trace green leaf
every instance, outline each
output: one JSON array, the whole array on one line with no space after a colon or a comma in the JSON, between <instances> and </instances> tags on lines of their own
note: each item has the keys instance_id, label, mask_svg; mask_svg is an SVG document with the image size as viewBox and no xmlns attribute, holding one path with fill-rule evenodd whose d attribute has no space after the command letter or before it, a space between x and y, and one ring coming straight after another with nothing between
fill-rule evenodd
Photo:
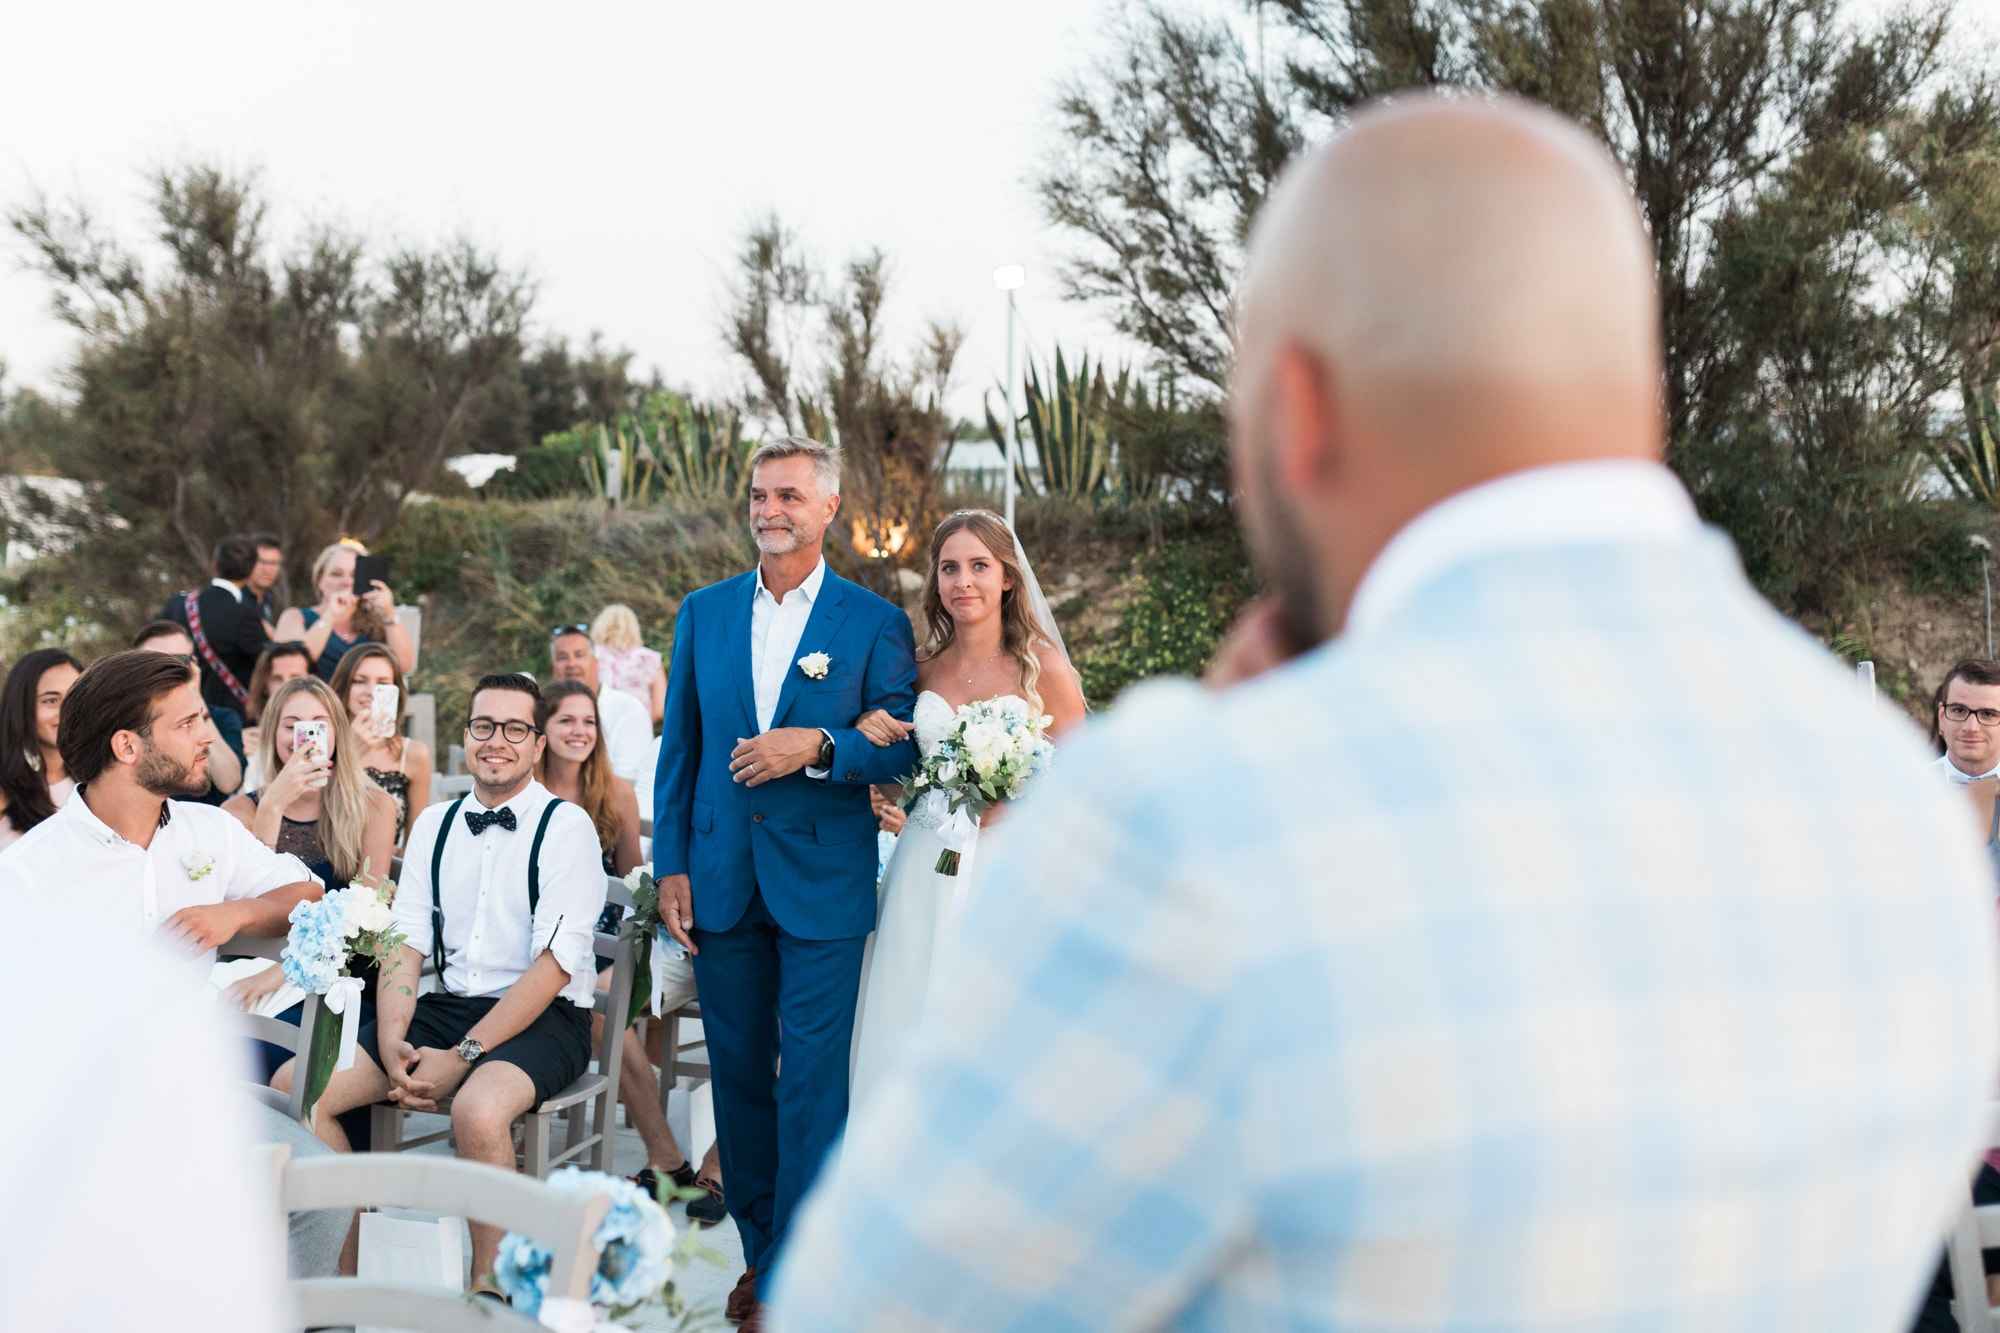
<instances>
[{"instance_id":1,"label":"green leaf","mask_svg":"<svg viewBox=\"0 0 2000 1333\"><path fill-rule=\"evenodd\" d=\"M312 1035L306 1059L306 1094L304 1102L305 1117L309 1122L333 1075L340 1052L341 1035L344 1024L343 1017L325 1008L322 1001Z\"/></svg>"}]
</instances>

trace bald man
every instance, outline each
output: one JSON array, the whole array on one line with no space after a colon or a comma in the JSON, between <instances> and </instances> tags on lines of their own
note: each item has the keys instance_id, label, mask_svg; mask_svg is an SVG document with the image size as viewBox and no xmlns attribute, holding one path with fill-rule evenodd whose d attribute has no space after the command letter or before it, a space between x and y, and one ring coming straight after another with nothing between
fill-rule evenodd
<instances>
[{"instance_id":1,"label":"bald man","mask_svg":"<svg viewBox=\"0 0 2000 1333\"><path fill-rule=\"evenodd\" d=\"M901 1069L853 1121L841 1164L807 1208L777 1279L777 1326L795 1330L1008 1329L1687 1330L1891 1330L1909 1315L1953 1200L1962 1201L1997 1063L1992 890L1968 821L1926 773L1919 739L1761 601L1662 465L1658 317L1649 249L1622 176L1595 141L1550 114L1507 101L1413 97L1368 109L1290 170L1257 223L1242 293L1232 444L1250 543L1272 591L1221 653L1209 683L1142 686L1079 742L999 832L926 1026Z\"/></svg>"}]
</instances>

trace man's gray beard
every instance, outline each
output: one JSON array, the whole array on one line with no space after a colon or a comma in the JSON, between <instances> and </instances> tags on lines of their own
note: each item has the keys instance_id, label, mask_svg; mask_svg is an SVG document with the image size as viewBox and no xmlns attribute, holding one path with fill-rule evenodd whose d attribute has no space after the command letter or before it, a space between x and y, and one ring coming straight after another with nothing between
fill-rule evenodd
<instances>
[{"instance_id":1,"label":"man's gray beard","mask_svg":"<svg viewBox=\"0 0 2000 1333\"><path fill-rule=\"evenodd\" d=\"M804 536L795 529L788 531L780 530L767 533L759 532L753 529L753 540L761 553L775 555L788 555L805 548L808 544ZM775 538L790 543L781 547L774 547L765 545L767 538Z\"/></svg>"},{"instance_id":2,"label":"man's gray beard","mask_svg":"<svg viewBox=\"0 0 2000 1333\"><path fill-rule=\"evenodd\" d=\"M208 785L205 779L196 783L191 766L183 765L170 756L150 747L135 768L135 779L143 789L152 795L167 799L185 796L199 795L206 791Z\"/></svg>"}]
</instances>

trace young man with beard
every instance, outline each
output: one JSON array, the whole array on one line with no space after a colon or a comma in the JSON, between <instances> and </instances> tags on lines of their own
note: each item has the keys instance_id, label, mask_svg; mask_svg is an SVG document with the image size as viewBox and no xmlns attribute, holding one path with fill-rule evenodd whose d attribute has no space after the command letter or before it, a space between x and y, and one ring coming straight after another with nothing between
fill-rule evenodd
<instances>
[{"instance_id":1,"label":"young man with beard","mask_svg":"<svg viewBox=\"0 0 2000 1333\"><path fill-rule=\"evenodd\" d=\"M162 931L209 963L217 946L238 933L282 936L293 905L320 896L322 887L295 857L267 849L230 815L188 799L208 789L208 749L217 737L198 689L197 672L186 658L134 649L96 661L77 680L62 705L57 744L78 792L62 809L0 855L0 898L10 893L61 894L88 916Z\"/></svg>"},{"instance_id":2,"label":"young man with beard","mask_svg":"<svg viewBox=\"0 0 2000 1333\"><path fill-rule=\"evenodd\" d=\"M336 1151L350 1150L336 1118L346 1111L386 1100L415 1111L435 1111L448 1098L458 1155L509 1170L516 1166L511 1131L514 1121L579 1078L588 1067L596 969L593 928L605 902L605 881L595 827L580 807L557 799L532 776L546 742L535 722L541 692L525 674L483 676L473 693L465 739L475 789L453 803L431 805L414 820L395 906L395 923L407 943L379 977L375 1022L361 1028L353 1067L335 1073L318 1107L316 1131ZM473 1222L473 1274L492 1273L502 1230ZM436 961L439 988L417 995L422 963L428 956ZM276 1073L272 1085L288 1091L295 1061ZM353 1235L343 1267L352 1272Z\"/></svg>"}]
</instances>

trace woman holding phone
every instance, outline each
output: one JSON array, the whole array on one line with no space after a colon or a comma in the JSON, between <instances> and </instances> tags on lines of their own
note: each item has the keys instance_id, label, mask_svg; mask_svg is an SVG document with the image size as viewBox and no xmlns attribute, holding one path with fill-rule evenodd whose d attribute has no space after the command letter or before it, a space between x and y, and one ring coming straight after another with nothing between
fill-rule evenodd
<instances>
[{"instance_id":1,"label":"woman holding phone","mask_svg":"<svg viewBox=\"0 0 2000 1333\"><path fill-rule=\"evenodd\" d=\"M347 710L360 759L366 775L396 803L395 844L399 855L404 848L411 814L428 806L434 767L433 755L426 743L400 734L406 718L409 697L402 669L388 646L373 643L356 646L345 654L332 680L332 691Z\"/></svg>"},{"instance_id":2,"label":"woman holding phone","mask_svg":"<svg viewBox=\"0 0 2000 1333\"><path fill-rule=\"evenodd\" d=\"M394 851L395 803L368 780L344 710L326 683L309 676L286 682L273 692L262 716L260 754L263 771L273 775L261 790L235 795L223 806L267 846L298 857L330 892L344 887L366 868L373 876L388 877ZM229 998L247 1011L284 984L281 968L276 964L228 988ZM296 1006L277 1017L296 1024L301 1010ZM283 1060L276 1059L264 1073L267 1078ZM364 995L373 1001L372 978Z\"/></svg>"},{"instance_id":3,"label":"woman holding phone","mask_svg":"<svg viewBox=\"0 0 2000 1333\"><path fill-rule=\"evenodd\" d=\"M343 657L360 643L377 642L389 647L403 673L416 669L415 643L396 617L394 595L386 583L387 565L380 557L369 557L358 543L345 541L323 548L312 567L312 582L319 602L313 608L289 608L280 615L273 639L302 641L313 658L313 673L324 681L331 681Z\"/></svg>"}]
</instances>

